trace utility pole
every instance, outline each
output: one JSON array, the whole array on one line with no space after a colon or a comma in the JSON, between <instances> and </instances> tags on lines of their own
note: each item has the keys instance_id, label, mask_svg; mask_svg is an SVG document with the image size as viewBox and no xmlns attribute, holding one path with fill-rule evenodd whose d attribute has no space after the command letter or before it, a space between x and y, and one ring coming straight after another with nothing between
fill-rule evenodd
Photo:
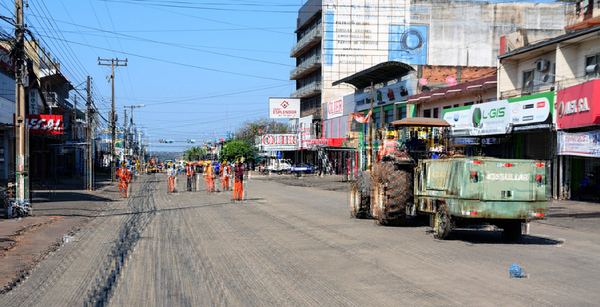
<instances>
[{"instance_id":1,"label":"utility pole","mask_svg":"<svg viewBox=\"0 0 600 307\"><path fill-rule=\"evenodd\" d=\"M367 161L368 165L368 169L372 174L373 166L373 134L374 118L373 111L374 91L374 87L373 82L371 82L370 93L370 111L372 118L373 119L369 120L368 127L368 134L369 138L368 145L368 154Z\"/></svg>"},{"instance_id":2,"label":"utility pole","mask_svg":"<svg viewBox=\"0 0 600 307\"><path fill-rule=\"evenodd\" d=\"M27 206L30 211L27 186L28 184L28 164L26 130L26 122L25 95L24 86L26 69L25 62L24 25L23 0L16 0L15 3L15 59L16 63L15 80L15 102L16 106L15 115L15 129L16 135L15 139L16 173L16 197L17 203Z\"/></svg>"},{"instance_id":3,"label":"utility pole","mask_svg":"<svg viewBox=\"0 0 600 307\"><path fill-rule=\"evenodd\" d=\"M77 140L77 97L76 95L72 98L74 98L74 109L73 126L73 141Z\"/></svg>"},{"instance_id":4,"label":"utility pole","mask_svg":"<svg viewBox=\"0 0 600 307\"><path fill-rule=\"evenodd\" d=\"M123 60L115 59L102 59L98 57L98 65L111 66L111 76L110 76L112 84L111 105L111 112L110 116L111 124L111 159L110 163L111 171L111 181L114 182L116 181L115 158L115 131L116 127L115 118L116 118L114 96L114 80L115 76L114 71L115 66L127 66L127 59Z\"/></svg>"},{"instance_id":5,"label":"utility pole","mask_svg":"<svg viewBox=\"0 0 600 307\"><path fill-rule=\"evenodd\" d=\"M87 78L87 103L86 101L87 109L87 142L86 146L87 150L87 188L90 192L94 190L93 181L93 171L92 148L92 142L93 136L92 132L91 105L91 80L89 75Z\"/></svg>"},{"instance_id":6,"label":"utility pole","mask_svg":"<svg viewBox=\"0 0 600 307\"><path fill-rule=\"evenodd\" d=\"M124 120L123 135L123 147L124 155L128 154L127 153L127 142L128 138L127 125L127 113L125 109L124 111L124 115L123 122Z\"/></svg>"}]
</instances>

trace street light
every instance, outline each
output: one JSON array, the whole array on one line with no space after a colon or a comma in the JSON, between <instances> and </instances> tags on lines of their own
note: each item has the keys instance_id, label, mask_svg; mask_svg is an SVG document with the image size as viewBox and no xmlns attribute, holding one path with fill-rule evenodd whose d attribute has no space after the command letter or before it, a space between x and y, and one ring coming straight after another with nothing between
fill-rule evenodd
<instances>
[{"instance_id":1,"label":"street light","mask_svg":"<svg viewBox=\"0 0 600 307\"><path fill-rule=\"evenodd\" d=\"M133 111L135 108L139 108L147 106L144 104L140 104L142 105L132 106L124 106L124 108L130 108L130 127L132 131L132 139L133 137ZM127 131L124 131L125 136L125 140L127 140L126 133L127 135ZM124 145L124 150L126 145L124 141L123 147Z\"/></svg>"}]
</instances>

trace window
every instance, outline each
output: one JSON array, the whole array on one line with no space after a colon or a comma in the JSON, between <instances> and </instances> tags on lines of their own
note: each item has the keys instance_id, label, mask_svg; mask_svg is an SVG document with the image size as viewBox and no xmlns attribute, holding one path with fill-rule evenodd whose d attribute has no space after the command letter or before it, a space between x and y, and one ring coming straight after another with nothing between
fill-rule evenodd
<instances>
[{"instance_id":1,"label":"window","mask_svg":"<svg viewBox=\"0 0 600 307\"><path fill-rule=\"evenodd\" d=\"M529 92L533 91L533 90L534 70L528 70L530 71L525 71L523 72L523 76L522 91L525 92Z\"/></svg>"},{"instance_id":2,"label":"window","mask_svg":"<svg viewBox=\"0 0 600 307\"><path fill-rule=\"evenodd\" d=\"M599 71L598 65L599 67L600 65L600 53L595 55L586 57L586 64L585 62L586 70L586 74L584 75L591 77L598 77L599 75L598 71ZM587 68L594 65L597 65L595 70Z\"/></svg>"},{"instance_id":3,"label":"window","mask_svg":"<svg viewBox=\"0 0 600 307\"><path fill-rule=\"evenodd\" d=\"M433 111L433 118L439 118L439 108L434 108Z\"/></svg>"},{"instance_id":4,"label":"window","mask_svg":"<svg viewBox=\"0 0 600 307\"><path fill-rule=\"evenodd\" d=\"M376 129L380 128L381 122L381 112L373 112L372 117L373 115L374 124L374 128Z\"/></svg>"},{"instance_id":5,"label":"window","mask_svg":"<svg viewBox=\"0 0 600 307\"><path fill-rule=\"evenodd\" d=\"M472 101L470 102L468 102L463 105L465 106L469 106L474 104L474 102Z\"/></svg>"},{"instance_id":6,"label":"window","mask_svg":"<svg viewBox=\"0 0 600 307\"><path fill-rule=\"evenodd\" d=\"M430 118L431 116L431 109L427 109L423 111L423 117L427 117Z\"/></svg>"},{"instance_id":7,"label":"window","mask_svg":"<svg viewBox=\"0 0 600 307\"><path fill-rule=\"evenodd\" d=\"M393 115L393 110L389 110L385 111L385 123L388 124L392 122L394 120Z\"/></svg>"},{"instance_id":8,"label":"window","mask_svg":"<svg viewBox=\"0 0 600 307\"><path fill-rule=\"evenodd\" d=\"M407 112L406 107L400 107L396 109L396 118L399 120L407 117L406 112Z\"/></svg>"}]
</instances>

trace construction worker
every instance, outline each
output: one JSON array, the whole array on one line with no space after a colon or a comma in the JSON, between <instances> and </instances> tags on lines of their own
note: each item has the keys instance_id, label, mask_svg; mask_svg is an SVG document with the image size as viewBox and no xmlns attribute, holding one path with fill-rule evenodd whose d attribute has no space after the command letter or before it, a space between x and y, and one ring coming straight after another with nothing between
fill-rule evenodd
<instances>
[{"instance_id":1,"label":"construction worker","mask_svg":"<svg viewBox=\"0 0 600 307\"><path fill-rule=\"evenodd\" d=\"M127 197L127 195L128 185L131 180L131 173L126 167L126 163L127 162L123 161L122 166L117 173L119 174L119 191L121 195L121 190L123 193L123 197Z\"/></svg>"},{"instance_id":2,"label":"construction worker","mask_svg":"<svg viewBox=\"0 0 600 307\"><path fill-rule=\"evenodd\" d=\"M245 167L243 163L242 164L242 159L241 157L237 159L237 163L234 168L234 187L233 200L236 201L241 201L243 196L243 179L245 171Z\"/></svg>"},{"instance_id":3,"label":"construction worker","mask_svg":"<svg viewBox=\"0 0 600 307\"><path fill-rule=\"evenodd\" d=\"M214 170L212 165L211 164L207 164L204 169L204 176L206 180L207 187L207 191L210 192L215 192L214 177Z\"/></svg>"},{"instance_id":4,"label":"construction worker","mask_svg":"<svg viewBox=\"0 0 600 307\"><path fill-rule=\"evenodd\" d=\"M194 170L192 165L188 165L190 164L187 162L185 162L185 166L187 179L187 191L192 191L193 180L194 176Z\"/></svg>"},{"instance_id":5,"label":"construction worker","mask_svg":"<svg viewBox=\"0 0 600 307\"><path fill-rule=\"evenodd\" d=\"M177 172L171 162L169 162L167 167L168 167L167 171L168 181L168 192L175 192L175 177L177 174Z\"/></svg>"},{"instance_id":6,"label":"construction worker","mask_svg":"<svg viewBox=\"0 0 600 307\"><path fill-rule=\"evenodd\" d=\"M221 176L222 188L224 191L230 189L229 180L229 179L231 175L231 168L228 164L225 160L221 166Z\"/></svg>"},{"instance_id":7,"label":"construction worker","mask_svg":"<svg viewBox=\"0 0 600 307\"><path fill-rule=\"evenodd\" d=\"M393 131L389 131L387 134L387 138L383 143L383 145L380 149L378 155L377 162L382 158L386 156L386 155L395 154L398 150L399 143L395 140L395 135Z\"/></svg>"}]
</instances>

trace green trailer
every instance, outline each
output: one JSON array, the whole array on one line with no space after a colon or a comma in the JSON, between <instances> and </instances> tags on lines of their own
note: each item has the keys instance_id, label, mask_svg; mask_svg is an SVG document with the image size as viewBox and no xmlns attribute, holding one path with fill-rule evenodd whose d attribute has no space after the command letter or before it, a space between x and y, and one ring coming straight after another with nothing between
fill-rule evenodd
<instances>
[{"instance_id":1,"label":"green trailer","mask_svg":"<svg viewBox=\"0 0 600 307\"><path fill-rule=\"evenodd\" d=\"M414 183L414 212L418 214L430 214L434 238L445 239L452 229L470 225L491 224L503 229L503 236L509 240L517 240L521 237L523 225L529 221L544 218L548 203L548 167L544 161L517 159L501 159L481 157L433 159L420 160L415 170Z\"/></svg>"}]
</instances>

